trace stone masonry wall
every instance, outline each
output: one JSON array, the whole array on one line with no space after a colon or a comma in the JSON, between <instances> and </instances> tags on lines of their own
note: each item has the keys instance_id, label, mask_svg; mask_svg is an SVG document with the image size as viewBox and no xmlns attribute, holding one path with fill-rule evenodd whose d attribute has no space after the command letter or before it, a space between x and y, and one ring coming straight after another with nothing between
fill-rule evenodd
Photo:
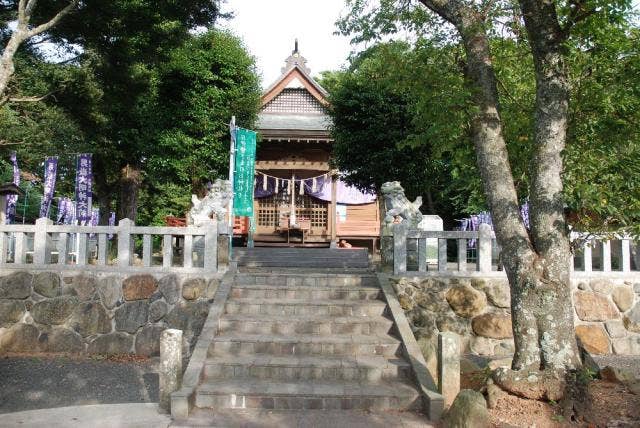
<instances>
[{"instance_id":1,"label":"stone masonry wall","mask_svg":"<svg viewBox=\"0 0 640 428\"><path fill-rule=\"evenodd\" d=\"M461 336L463 352L495 357L512 355L514 348L510 310L510 290L506 278L444 277L394 277L391 281L416 337L426 356L432 354L436 346L438 332L453 331ZM588 351L594 354L627 354L640 355L640 275L634 281L597 278L576 279L572 281L575 316L576 334Z\"/></svg>"},{"instance_id":2,"label":"stone masonry wall","mask_svg":"<svg viewBox=\"0 0 640 428\"><path fill-rule=\"evenodd\" d=\"M208 279L193 277L182 277L172 274L159 276L149 275L97 275L84 273L26 272L15 272L0 278L0 352L29 352L103 354L115 354L132 353L148 356L159 355L159 336L166 327L183 330L185 356L194 344L208 313L209 307L219 283L219 277Z\"/></svg>"}]
</instances>

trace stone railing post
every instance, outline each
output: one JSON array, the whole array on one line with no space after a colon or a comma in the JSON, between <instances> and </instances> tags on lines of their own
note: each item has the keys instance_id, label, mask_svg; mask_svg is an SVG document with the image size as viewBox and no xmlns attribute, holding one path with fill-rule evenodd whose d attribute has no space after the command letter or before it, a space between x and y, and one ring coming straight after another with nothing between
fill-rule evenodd
<instances>
[{"instance_id":1,"label":"stone railing post","mask_svg":"<svg viewBox=\"0 0 640 428\"><path fill-rule=\"evenodd\" d=\"M605 272L612 272L611 257L611 241L608 239L602 241L602 270Z\"/></svg>"},{"instance_id":2,"label":"stone railing post","mask_svg":"<svg viewBox=\"0 0 640 428\"><path fill-rule=\"evenodd\" d=\"M179 389L182 379L182 330L168 329L161 332L160 343L160 356L159 379L159 404L162 409L170 411L171 393Z\"/></svg>"},{"instance_id":3,"label":"stone railing post","mask_svg":"<svg viewBox=\"0 0 640 428\"><path fill-rule=\"evenodd\" d=\"M204 238L204 269L208 271L217 271L218 243L218 231L217 220L214 220L214 223L208 224L204 228L205 233Z\"/></svg>"},{"instance_id":4,"label":"stone railing post","mask_svg":"<svg viewBox=\"0 0 640 428\"><path fill-rule=\"evenodd\" d=\"M456 333L450 332L442 332L438 334L438 385L439 391L444 399L444 409L448 409L453 402L460 390L460 338Z\"/></svg>"},{"instance_id":5,"label":"stone railing post","mask_svg":"<svg viewBox=\"0 0 640 428\"><path fill-rule=\"evenodd\" d=\"M627 273L631 271L631 261L630 240L628 237L623 237L621 241L622 245L621 258L622 256L622 271Z\"/></svg>"},{"instance_id":6,"label":"stone railing post","mask_svg":"<svg viewBox=\"0 0 640 428\"><path fill-rule=\"evenodd\" d=\"M393 226L393 237L394 241L393 260L393 265L394 275L398 275L406 272L407 266L407 234L408 230L406 224L400 223Z\"/></svg>"},{"instance_id":7,"label":"stone railing post","mask_svg":"<svg viewBox=\"0 0 640 428\"><path fill-rule=\"evenodd\" d=\"M477 263L479 272L488 273L492 270L491 262L492 250L492 244L491 227L485 223L479 225L478 238L478 242Z\"/></svg>"},{"instance_id":8,"label":"stone railing post","mask_svg":"<svg viewBox=\"0 0 640 428\"><path fill-rule=\"evenodd\" d=\"M51 240L47 228L54 223L49 218L38 218L35 223L34 244L33 264L40 266L51 263Z\"/></svg>"},{"instance_id":9,"label":"stone railing post","mask_svg":"<svg viewBox=\"0 0 640 428\"><path fill-rule=\"evenodd\" d=\"M117 230L118 244L118 252L117 256L118 260L118 265L122 267L127 267L131 265L132 254L131 235L131 229L134 225L133 221L126 218L119 221Z\"/></svg>"}]
</instances>

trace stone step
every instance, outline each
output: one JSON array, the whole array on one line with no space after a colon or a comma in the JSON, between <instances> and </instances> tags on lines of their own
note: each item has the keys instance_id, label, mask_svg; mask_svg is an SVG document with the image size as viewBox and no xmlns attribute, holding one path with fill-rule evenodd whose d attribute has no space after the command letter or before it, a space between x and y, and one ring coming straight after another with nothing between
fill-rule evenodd
<instances>
[{"instance_id":1,"label":"stone step","mask_svg":"<svg viewBox=\"0 0 640 428\"><path fill-rule=\"evenodd\" d=\"M336 316L378 316L384 314L387 306L385 302L377 300L318 300L310 301L306 299L242 299L238 298L227 301L225 308L227 314L243 314L290 315L313 315Z\"/></svg>"},{"instance_id":2,"label":"stone step","mask_svg":"<svg viewBox=\"0 0 640 428\"><path fill-rule=\"evenodd\" d=\"M314 269L309 269L301 267L296 268L268 267L254 268L242 266L239 266L238 272L241 274L280 274L284 273L301 275L314 274L349 275L369 275L373 272L370 267L364 268L323 268L322 270Z\"/></svg>"},{"instance_id":3,"label":"stone step","mask_svg":"<svg viewBox=\"0 0 640 428\"><path fill-rule=\"evenodd\" d=\"M368 261L360 260L346 260L338 258L334 259L317 259L303 260L299 259L293 260L284 260L280 259L270 260L238 260L238 266L243 266L255 268L260 267L281 267L288 268L292 267L309 268L317 268L321 269L328 268L366 268L370 265Z\"/></svg>"},{"instance_id":4,"label":"stone step","mask_svg":"<svg viewBox=\"0 0 640 428\"><path fill-rule=\"evenodd\" d=\"M319 409L328 410L349 409L372 410L411 410L420 408L421 402L417 389L408 384L400 381L365 384L358 382L275 382L271 380L241 379L224 380L212 379L203 382L198 388L196 393L195 406L199 408L234 408L239 409L248 408L271 409Z\"/></svg>"},{"instance_id":5,"label":"stone step","mask_svg":"<svg viewBox=\"0 0 640 428\"><path fill-rule=\"evenodd\" d=\"M270 334L281 335L314 334L318 335L347 334L367 335L374 334L381 335L390 333L393 327L393 321L381 316L365 317L333 317L319 316L313 317L306 315L261 315L239 314L225 314L219 321L218 334L233 332L253 334Z\"/></svg>"},{"instance_id":6,"label":"stone step","mask_svg":"<svg viewBox=\"0 0 640 428\"><path fill-rule=\"evenodd\" d=\"M251 355L247 356L233 356L209 358L206 362L204 372L206 379L242 379L246 378L267 379L278 381L351 381L378 382L383 379L409 379L411 375L410 365L402 359L395 358L387 359L381 356L335 357L300 356L296 355L288 356Z\"/></svg>"},{"instance_id":7,"label":"stone step","mask_svg":"<svg viewBox=\"0 0 640 428\"><path fill-rule=\"evenodd\" d=\"M230 298L243 298L292 299L327 300L334 300L338 299L347 300L376 300L382 298L382 293L379 287L323 286L295 286L263 284L239 284L233 286Z\"/></svg>"},{"instance_id":8,"label":"stone step","mask_svg":"<svg viewBox=\"0 0 640 428\"><path fill-rule=\"evenodd\" d=\"M293 272L288 269L278 273L273 272L239 273L234 276L234 284L265 284L270 285L307 286L364 286L379 287L378 279L375 275L367 274L346 274L338 273L334 274L311 272Z\"/></svg>"},{"instance_id":9,"label":"stone step","mask_svg":"<svg viewBox=\"0 0 640 428\"><path fill-rule=\"evenodd\" d=\"M328 255L355 256L364 257L368 257L368 250L363 248L348 249L338 248L309 248L287 247L273 248L261 247L251 248L235 247L233 250L233 257L262 255L266 256L295 255L301 257L310 257Z\"/></svg>"},{"instance_id":10,"label":"stone step","mask_svg":"<svg viewBox=\"0 0 640 428\"><path fill-rule=\"evenodd\" d=\"M243 356L255 354L268 354L277 356L286 355L303 355L354 356L372 356L379 355L387 357L401 356L401 341L388 335L339 335L325 336L303 335L276 335L231 333L229 334L222 334L213 338L209 348L208 356Z\"/></svg>"}]
</instances>

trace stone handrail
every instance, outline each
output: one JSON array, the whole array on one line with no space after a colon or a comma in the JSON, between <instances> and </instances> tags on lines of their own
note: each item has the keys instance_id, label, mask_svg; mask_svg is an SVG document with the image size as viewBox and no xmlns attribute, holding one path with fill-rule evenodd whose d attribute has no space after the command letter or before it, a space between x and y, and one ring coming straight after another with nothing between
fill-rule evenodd
<instances>
[{"instance_id":1,"label":"stone handrail","mask_svg":"<svg viewBox=\"0 0 640 428\"><path fill-rule=\"evenodd\" d=\"M35 225L0 225L0 268L9 269L44 269L48 268L65 269L136 271L164 271L171 270L177 272L218 272L218 235L228 235L226 225L220 223L197 227L169 227L137 226L129 219L122 219L117 226L94 226L54 225L50 219L42 218L37 220ZM153 266L153 236L162 236L162 266ZM175 237L183 238L183 259L180 266L174 266L174 246L173 242ZM142 236L142 247L141 264L134 265L134 236ZM108 260L108 241L112 239L117 242L117 261ZM203 255L201 266L195 266L193 256L196 246ZM89 262L89 241L96 243L97 257ZM27 237L33 238L33 249L27 249ZM74 248L69 249L69 238L73 236ZM13 246L9 245L9 238L16 240ZM57 254L57 260L53 262L53 254ZM69 264L69 255L74 261ZM10 261L9 254L14 254Z\"/></svg>"},{"instance_id":2,"label":"stone handrail","mask_svg":"<svg viewBox=\"0 0 640 428\"><path fill-rule=\"evenodd\" d=\"M413 272L424 273L428 272L427 259L427 240L437 240L437 274L455 273L466 274L471 273L485 275L489 274L504 275L503 271L493 271L492 262L492 253L495 240L495 234L487 224L481 224L478 231L432 231L410 230L403 224L397 224L392 227L393 239L393 269L394 275L407 274L407 239L417 239L417 264L418 270ZM612 262L612 240L608 237L601 237L575 232L570 235L573 242L579 243L580 249L577 256L571 258L571 270L574 275L611 275L612 273L624 275L632 272L632 253L631 249L633 238L626 236L618 236L616 240L620 242L620 262L614 270ZM457 270L450 270L447 264L447 240L454 240L458 241L457 262ZM467 256L467 242L470 238L476 240L477 255L475 268L472 272L468 272ZM594 243L602 244L600 269L594 269L592 264ZM580 270L574 266L576 260L581 260ZM633 270L636 274L640 264L637 260ZM499 246L496 252L499 254Z\"/></svg>"}]
</instances>

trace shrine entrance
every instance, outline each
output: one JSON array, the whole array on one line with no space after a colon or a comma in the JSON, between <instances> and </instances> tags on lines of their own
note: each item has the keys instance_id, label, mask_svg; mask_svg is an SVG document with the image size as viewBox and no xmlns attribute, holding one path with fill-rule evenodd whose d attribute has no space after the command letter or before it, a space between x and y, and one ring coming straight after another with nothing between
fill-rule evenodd
<instances>
[{"instance_id":1,"label":"shrine entrance","mask_svg":"<svg viewBox=\"0 0 640 428\"><path fill-rule=\"evenodd\" d=\"M274 234L280 229L283 222L283 218L287 218L291 217L291 196L283 192L255 200L256 223L256 234ZM328 215L329 211L327 202L317 199L307 195L293 195L294 201L295 218L299 221L304 221L308 220L310 223L310 235L321 236L327 237L328 229Z\"/></svg>"}]
</instances>

